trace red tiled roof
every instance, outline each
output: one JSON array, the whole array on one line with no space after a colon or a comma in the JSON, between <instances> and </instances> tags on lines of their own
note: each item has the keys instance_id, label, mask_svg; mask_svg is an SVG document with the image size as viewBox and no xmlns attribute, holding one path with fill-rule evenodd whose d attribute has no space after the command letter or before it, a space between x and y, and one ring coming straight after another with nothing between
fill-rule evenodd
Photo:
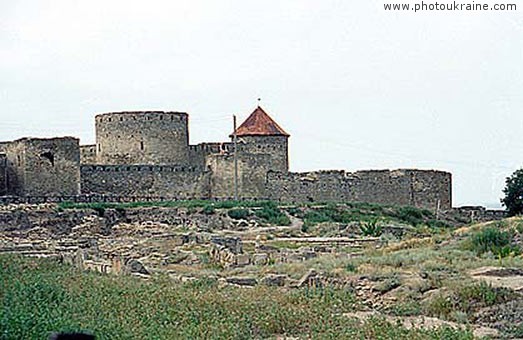
<instances>
[{"instance_id":1,"label":"red tiled roof","mask_svg":"<svg viewBox=\"0 0 523 340\"><path fill-rule=\"evenodd\" d=\"M269 136L285 136L289 137L290 135L283 130L259 105L251 114L236 130L236 136L254 136L258 135ZM234 135L232 133L231 137Z\"/></svg>"}]
</instances>

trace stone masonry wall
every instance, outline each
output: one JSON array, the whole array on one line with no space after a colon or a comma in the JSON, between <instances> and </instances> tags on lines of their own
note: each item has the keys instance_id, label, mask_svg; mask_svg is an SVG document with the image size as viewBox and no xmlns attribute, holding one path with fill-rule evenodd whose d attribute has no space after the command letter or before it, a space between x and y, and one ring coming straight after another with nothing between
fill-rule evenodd
<instances>
[{"instance_id":1,"label":"stone masonry wall","mask_svg":"<svg viewBox=\"0 0 523 340\"><path fill-rule=\"evenodd\" d=\"M80 188L80 164L79 139L71 137L44 139L26 138L11 142L5 146L6 160L6 172L7 194L23 196L30 195L52 195L56 196L65 195L78 195Z\"/></svg>"},{"instance_id":2,"label":"stone masonry wall","mask_svg":"<svg viewBox=\"0 0 523 340\"><path fill-rule=\"evenodd\" d=\"M5 153L0 153L0 196L8 195L7 194L7 181L6 183L7 177L7 157Z\"/></svg>"},{"instance_id":3,"label":"stone masonry wall","mask_svg":"<svg viewBox=\"0 0 523 340\"><path fill-rule=\"evenodd\" d=\"M287 137L283 136L243 136L238 138L238 188L239 198L249 199L252 198L267 198L266 184L267 172L274 171L288 172L288 148ZM226 143L218 152L206 155L206 164L212 172L211 188L211 195L218 198L229 197L233 197L234 193L234 170L233 143Z\"/></svg>"},{"instance_id":4,"label":"stone masonry wall","mask_svg":"<svg viewBox=\"0 0 523 340\"><path fill-rule=\"evenodd\" d=\"M238 138L238 153L242 155L245 158L250 158L253 160L261 156L264 158L265 162L257 165L262 165L269 170L281 172L287 172L289 168L288 151L288 137L284 136L243 136Z\"/></svg>"},{"instance_id":5,"label":"stone masonry wall","mask_svg":"<svg viewBox=\"0 0 523 340\"><path fill-rule=\"evenodd\" d=\"M166 164L189 165L188 126L188 114L177 112L148 111L146 112L129 112L109 113L97 115L95 119L97 164L112 164L116 165L133 164Z\"/></svg>"},{"instance_id":6,"label":"stone masonry wall","mask_svg":"<svg viewBox=\"0 0 523 340\"><path fill-rule=\"evenodd\" d=\"M224 154L232 152L233 148L232 143L225 143L216 142L212 143L202 143L195 145L189 145L189 166L201 167L205 165L206 161L206 157L212 154Z\"/></svg>"},{"instance_id":7,"label":"stone masonry wall","mask_svg":"<svg viewBox=\"0 0 523 340\"><path fill-rule=\"evenodd\" d=\"M79 139L71 137L65 137L63 138L41 139L28 139L23 141L25 148L25 180L24 191L25 195L75 195L80 193L80 162Z\"/></svg>"},{"instance_id":8,"label":"stone masonry wall","mask_svg":"<svg viewBox=\"0 0 523 340\"><path fill-rule=\"evenodd\" d=\"M201 168L174 166L129 165L125 166L113 165L83 165L81 168L81 186L83 194L99 194L125 196L155 196L170 197L178 199L201 199L210 198L210 173Z\"/></svg>"},{"instance_id":9,"label":"stone masonry wall","mask_svg":"<svg viewBox=\"0 0 523 340\"><path fill-rule=\"evenodd\" d=\"M94 144L92 145L81 145L80 148L80 163L83 164L96 164L96 145Z\"/></svg>"},{"instance_id":10,"label":"stone masonry wall","mask_svg":"<svg viewBox=\"0 0 523 340\"><path fill-rule=\"evenodd\" d=\"M351 201L403 205L408 205L426 208L433 210L440 209L450 209L452 205L451 198L451 174L446 172L429 170L376 170L352 172L338 171L324 171L301 173L286 173L270 172L267 177L267 191L269 198L289 202L306 202Z\"/></svg>"},{"instance_id":11,"label":"stone masonry wall","mask_svg":"<svg viewBox=\"0 0 523 340\"><path fill-rule=\"evenodd\" d=\"M269 169L266 165L270 163L270 155L260 154L255 157L251 155L238 152L238 193L240 199L254 199L258 198L262 199L267 197L266 188L266 180ZM206 159L206 164L212 173L211 184L211 196L214 198L229 198L234 197L234 157L232 153L226 154L211 154Z\"/></svg>"},{"instance_id":12,"label":"stone masonry wall","mask_svg":"<svg viewBox=\"0 0 523 340\"><path fill-rule=\"evenodd\" d=\"M25 173L25 162L24 145L18 141L14 141L6 144L4 149L6 154L6 179L7 195L13 195L22 196L24 195Z\"/></svg>"}]
</instances>

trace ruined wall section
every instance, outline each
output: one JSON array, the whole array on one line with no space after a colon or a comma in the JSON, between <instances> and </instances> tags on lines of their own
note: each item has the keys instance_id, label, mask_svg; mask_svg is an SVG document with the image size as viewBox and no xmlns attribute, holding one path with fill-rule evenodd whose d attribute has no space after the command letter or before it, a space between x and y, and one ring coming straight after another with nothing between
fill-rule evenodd
<instances>
[{"instance_id":1,"label":"ruined wall section","mask_svg":"<svg viewBox=\"0 0 523 340\"><path fill-rule=\"evenodd\" d=\"M398 170L376 170L351 172L339 171L323 171L300 173L289 173L269 172L267 176L267 192L271 199L289 202L330 202L342 201L365 202L399 205L409 205L433 210L440 209L450 209L452 204L451 197L451 174L443 171L402 169Z\"/></svg>"},{"instance_id":2,"label":"ruined wall section","mask_svg":"<svg viewBox=\"0 0 523 340\"><path fill-rule=\"evenodd\" d=\"M182 199L203 199L210 198L210 182L211 174L203 168L165 165L164 166L154 165L83 165L81 168L82 194L98 194L123 196L158 197Z\"/></svg>"},{"instance_id":3,"label":"ruined wall section","mask_svg":"<svg viewBox=\"0 0 523 340\"><path fill-rule=\"evenodd\" d=\"M96 163L117 165L132 164L166 164L189 165L189 153L188 114L179 112L145 111L143 112L123 112L100 114L95 117L96 139Z\"/></svg>"},{"instance_id":4,"label":"ruined wall section","mask_svg":"<svg viewBox=\"0 0 523 340\"><path fill-rule=\"evenodd\" d=\"M39 139L28 139L21 142L24 146L25 160L25 174L24 195L76 195L80 193L80 160L79 139L71 137L65 137L63 138Z\"/></svg>"},{"instance_id":5,"label":"ruined wall section","mask_svg":"<svg viewBox=\"0 0 523 340\"><path fill-rule=\"evenodd\" d=\"M80 191L80 173L79 164L80 158L79 139L71 137L45 139L35 138L26 138L11 142L5 145L5 161L6 165L5 174L6 191L8 195L29 196L46 196L77 195Z\"/></svg>"},{"instance_id":6,"label":"ruined wall section","mask_svg":"<svg viewBox=\"0 0 523 340\"><path fill-rule=\"evenodd\" d=\"M80 163L83 164L96 164L96 144L91 144L93 145L81 145L80 148Z\"/></svg>"},{"instance_id":7,"label":"ruined wall section","mask_svg":"<svg viewBox=\"0 0 523 340\"><path fill-rule=\"evenodd\" d=\"M437 207L439 209L448 209L452 208L452 178L451 173L432 170L433 171L410 170L411 181L413 196L414 206L423 206L429 208Z\"/></svg>"},{"instance_id":8,"label":"ruined wall section","mask_svg":"<svg viewBox=\"0 0 523 340\"><path fill-rule=\"evenodd\" d=\"M5 180L6 184L6 194L9 195L24 196L25 178L25 151L24 144L19 140L8 143L3 143L3 147L5 152L6 158Z\"/></svg>"}]
</instances>

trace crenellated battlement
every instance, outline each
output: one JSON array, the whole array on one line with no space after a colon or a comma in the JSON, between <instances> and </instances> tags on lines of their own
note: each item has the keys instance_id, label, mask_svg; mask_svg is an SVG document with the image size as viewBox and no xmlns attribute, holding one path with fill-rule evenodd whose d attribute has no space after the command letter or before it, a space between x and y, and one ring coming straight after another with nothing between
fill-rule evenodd
<instances>
[{"instance_id":1,"label":"crenellated battlement","mask_svg":"<svg viewBox=\"0 0 523 340\"><path fill-rule=\"evenodd\" d=\"M84 172L139 172L143 173L152 172L204 172L207 170L203 167L199 167L180 165L181 166L175 165L81 165L81 171Z\"/></svg>"}]
</instances>

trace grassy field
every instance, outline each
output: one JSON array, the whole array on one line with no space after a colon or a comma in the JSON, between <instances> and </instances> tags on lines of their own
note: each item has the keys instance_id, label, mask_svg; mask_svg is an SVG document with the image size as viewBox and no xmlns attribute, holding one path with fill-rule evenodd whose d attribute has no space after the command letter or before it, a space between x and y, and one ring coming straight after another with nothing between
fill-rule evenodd
<instances>
[{"instance_id":1,"label":"grassy field","mask_svg":"<svg viewBox=\"0 0 523 340\"><path fill-rule=\"evenodd\" d=\"M66 202L58 204L58 209L94 209L102 216L106 209L121 209L155 207L186 208L191 212L198 212L206 214L214 214L216 210L227 209L229 217L236 219L258 219L269 225L289 225L291 222L287 214L303 220L304 224L304 231L320 223L338 223L361 222L369 223L384 222L400 223L413 226L419 226L423 225L430 228L444 228L449 226L444 222L436 219L434 213L429 210L406 206L397 206L355 202L333 203L311 203L291 204L269 201L233 201L180 200L176 201L142 202L116 203L80 203Z\"/></svg>"},{"instance_id":2,"label":"grassy field","mask_svg":"<svg viewBox=\"0 0 523 340\"><path fill-rule=\"evenodd\" d=\"M347 318L343 313L354 311L358 303L348 290L315 289L289 290L261 287L246 289L230 287L219 287L215 281L209 280L198 281L186 284L175 284L165 278L157 277L150 281L143 281L133 277L104 275L88 272L81 272L51 260L2 255L0 259L0 297L2 304L0 316L0 339L46 339L52 331L90 331L100 339L192 339L196 338L229 339L273 338L280 336L299 336L303 338L340 339L472 339L470 332L443 328L436 331L408 330L380 319L372 319L363 323Z\"/></svg>"}]
</instances>

